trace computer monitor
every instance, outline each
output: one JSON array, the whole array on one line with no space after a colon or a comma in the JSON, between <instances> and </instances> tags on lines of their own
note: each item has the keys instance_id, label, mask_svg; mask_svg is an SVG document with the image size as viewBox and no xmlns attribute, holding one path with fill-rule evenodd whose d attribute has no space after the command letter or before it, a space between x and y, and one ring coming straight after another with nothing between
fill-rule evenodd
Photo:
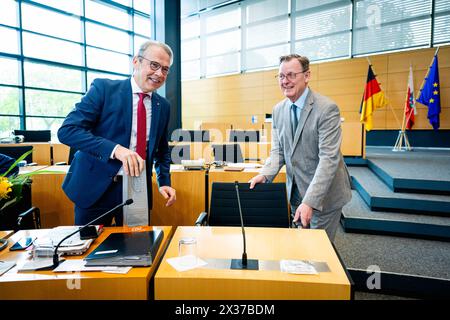
<instances>
[{"instance_id":1,"label":"computer monitor","mask_svg":"<svg viewBox=\"0 0 450 320\"><path fill-rule=\"evenodd\" d=\"M49 130L14 130L14 135L23 135L24 137L24 142L49 142L51 139L51 131Z\"/></svg>"},{"instance_id":2,"label":"computer monitor","mask_svg":"<svg viewBox=\"0 0 450 320\"><path fill-rule=\"evenodd\" d=\"M230 136L229 141L232 142L259 142L260 140L260 132L256 130L231 130L230 132Z\"/></svg>"},{"instance_id":3,"label":"computer monitor","mask_svg":"<svg viewBox=\"0 0 450 320\"><path fill-rule=\"evenodd\" d=\"M190 160L190 145L186 144L188 145L181 145L169 146L171 157L171 163L174 164L181 164L181 160Z\"/></svg>"},{"instance_id":4,"label":"computer monitor","mask_svg":"<svg viewBox=\"0 0 450 320\"><path fill-rule=\"evenodd\" d=\"M214 156L214 160L217 161L235 163L242 163L244 162L241 149L239 144L222 144L218 145L212 145Z\"/></svg>"},{"instance_id":5,"label":"computer monitor","mask_svg":"<svg viewBox=\"0 0 450 320\"><path fill-rule=\"evenodd\" d=\"M1 153L17 160L18 159L25 153L33 149L33 146L1 146L0 144L0 153ZM32 153L30 153L24 160L28 161L26 162L28 163L32 163Z\"/></svg>"},{"instance_id":6,"label":"computer monitor","mask_svg":"<svg viewBox=\"0 0 450 320\"><path fill-rule=\"evenodd\" d=\"M189 130L178 129L174 130L171 136L171 141L178 142L209 142L210 140L210 134L208 130Z\"/></svg>"}]
</instances>

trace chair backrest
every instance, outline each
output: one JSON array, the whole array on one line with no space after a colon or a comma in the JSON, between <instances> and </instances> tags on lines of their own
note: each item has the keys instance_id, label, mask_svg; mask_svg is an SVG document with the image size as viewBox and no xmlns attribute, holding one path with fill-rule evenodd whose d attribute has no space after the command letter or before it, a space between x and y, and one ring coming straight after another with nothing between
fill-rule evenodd
<instances>
[{"instance_id":1,"label":"chair backrest","mask_svg":"<svg viewBox=\"0 0 450 320\"><path fill-rule=\"evenodd\" d=\"M31 208L31 185L24 184L22 188L22 197L19 201L3 210L0 214L0 230L17 230L18 226L17 224L19 215ZM29 214L21 219L20 229L33 229L37 228L33 215Z\"/></svg>"},{"instance_id":2,"label":"chair backrest","mask_svg":"<svg viewBox=\"0 0 450 320\"><path fill-rule=\"evenodd\" d=\"M190 145L188 144L186 145L178 145L172 146L174 145L169 145L169 148L171 156L171 163L174 164L181 164L181 160L190 160Z\"/></svg>"},{"instance_id":3,"label":"chair backrest","mask_svg":"<svg viewBox=\"0 0 450 320\"><path fill-rule=\"evenodd\" d=\"M51 131L49 130L14 130L14 135L23 135L24 137L24 142L49 142L51 139Z\"/></svg>"},{"instance_id":4,"label":"chair backrest","mask_svg":"<svg viewBox=\"0 0 450 320\"><path fill-rule=\"evenodd\" d=\"M289 222L287 198L286 187L285 183L268 183L256 185L254 189L250 190L248 183L238 183L239 193L243 218L244 226L261 227L289 227ZM211 201L209 215L209 225L214 226L240 226L241 224L235 183L218 183L214 182L212 186Z\"/></svg>"},{"instance_id":5,"label":"chair backrest","mask_svg":"<svg viewBox=\"0 0 450 320\"><path fill-rule=\"evenodd\" d=\"M171 139L171 141L178 142L209 142L210 140L210 135L208 130L189 130L177 129L172 132Z\"/></svg>"},{"instance_id":6,"label":"chair backrest","mask_svg":"<svg viewBox=\"0 0 450 320\"><path fill-rule=\"evenodd\" d=\"M75 154L77 151L78 150L72 147L70 147L69 153L68 160L67 164L70 165L73 159Z\"/></svg>"},{"instance_id":7,"label":"chair backrest","mask_svg":"<svg viewBox=\"0 0 450 320\"><path fill-rule=\"evenodd\" d=\"M1 146L0 144L0 153L1 153L17 160L18 158L28 151L33 149L33 146ZM31 153L24 159L29 163L33 162L32 159L32 153Z\"/></svg>"},{"instance_id":8,"label":"chair backrest","mask_svg":"<svg viewBox=\"0 0 450 320\"><path fill-rule=\"evenodd\" d=\"M214 160L217 161L223 161L233 163L243 163L244 161L240 145L238 144L221 144L219 145L212 145L214 156Z\"/></svg>"},{"instance_id":9,"label":"chair backrest","mask_svg":"<svg viewBox=\"0 0 450 320\"><path fill-rule=\"evenodd\" d=\"M259 142L260 140L260 132L257 130L231 130L230 133L229 141L232 142Z\"/></svg>"}]
</instances>

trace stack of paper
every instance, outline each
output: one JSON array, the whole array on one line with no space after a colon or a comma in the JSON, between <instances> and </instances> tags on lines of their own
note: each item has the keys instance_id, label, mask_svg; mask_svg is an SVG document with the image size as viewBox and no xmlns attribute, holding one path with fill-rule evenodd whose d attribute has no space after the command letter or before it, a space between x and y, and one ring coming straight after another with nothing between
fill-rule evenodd
<instances>
[{"instance_id":1,"label":"stack of paper","mask_svg":"<svg viewBox=\"0 0 450 320\"><path fill-rule=\"evenodd\" d=\"M62 226L51 229L46 235L40 237L34 241L34 247L33 251L35 257L52 257L54 250L55 246L65 237L81 227L75 226ZM93 239L81 240L79 232L74 234L74 235L64 241L60 246L57 253L61 253L69 255L80 255L84 253L89 247L93 241Z\"/></svg>"}]
</instances>

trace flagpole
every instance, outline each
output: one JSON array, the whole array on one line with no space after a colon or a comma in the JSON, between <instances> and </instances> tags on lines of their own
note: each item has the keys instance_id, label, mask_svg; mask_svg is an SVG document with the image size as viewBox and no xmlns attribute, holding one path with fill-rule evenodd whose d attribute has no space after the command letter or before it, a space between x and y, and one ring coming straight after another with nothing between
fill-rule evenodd
<instances>
[{"instance_id":1,"label":"flagpole","mask_svg":"<svg viewBox=\"0 0 450 320\"><path fill-rule=\"evenodd\" d=\"M410 119L413 111L415 110L413 109L412 108L408 114L408 117L406 117L407 110L407 106L409 103L408 91L410 83L410 78L412 75L412 65L410 60L410 65L407 83L405 102L404 108L402 125L398 136L395 144L392 150L395 151L403 151L403 141L404 139L405 149L406 151L410 151L411 149L408 138L406 132L406 126Z\"/></svg>"},{"instance_id":2,"label":"flagpole","mask_svg":"<svg viewBox=\"0 0 450 320\"><path fill-rule=\"evenodd\" d=\"M388 102L387 105L390 107L396 121L398 126L400 127L402 126L390 103L390 98L389 100L386 93L384 93L386 98ZM368 56L366 56L366 58L369 64L369 66L372 66L371 62ZM378 83L379 84L380 88L381 89L382 89L380 84ZM378 80L376 81L378 82ZM373 68L372 69L373 71Z\"/></svg>"},{"instance_id":3,"label":"flagpole","mask_svg":"<svg viewBox=\"0 0 450 320\"><path fill-rule=\"evenodd\" d=\"M409 104L408 97L409 79L412 68L411 62L410 60L410 65L408 77L407 83L406 96L404 108L402 124L401 129L403 131L405 131L406 127L407 121L409 121L409 119L405 122L407 107L408 102Z\"/></svg>"},{"instance_id":4,"label":"flagpole","mask_svg":"<svg viewBox=\"0 0 450 320\"><path fill-rule=\"evenodd\" d=\"M419 90L418 95L416 98L416 101L419 98L422 90L427 78L428 78L430 70L432 66L433 65L434 59L437 55L440 48L439 45L436 50L432 60L427 70L426 76L424 78L422 82L421 86Z\"/></svg>"}]
</instances>

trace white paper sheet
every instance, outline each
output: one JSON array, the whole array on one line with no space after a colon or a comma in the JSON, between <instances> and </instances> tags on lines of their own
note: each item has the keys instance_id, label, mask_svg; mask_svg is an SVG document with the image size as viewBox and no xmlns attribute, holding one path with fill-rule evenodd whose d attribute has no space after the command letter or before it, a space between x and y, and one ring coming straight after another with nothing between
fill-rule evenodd
<instances>
[{"instance_id":1,"label":"white paper sheet","mask_svg":"<svg viewBox=\"0 0 450 320\"><path fill-rule=\"evenodd\" d=\"M312 264L307 261L301 260L281 260L280 263L280 270L283 272L294 274L318 274L317 270L315 268Z\"/></svg>"},{"instance_id":2,"label":"white paper sheet","mask_svg":"<svg viewBox=\"0 0 450 320\"><path fill-rule=\"evenodd\" d=\"M128 267L106 266L95 266L85 267L86 261L81 259L75 259L71 260L67 260L61 263L58 267L53 270L53 272L70 272L93 271L98 271L114 273L126 274L133 267Z\"/></svg>"},{"instance_id":3,"label":"white paper sheet","mask_svg":"<svg viewBox=\"0 0 450 320\"><path fill-rule=\"evenodd\" d=\"M197 257L195 258L196 263L192 263L194 257L190 256L182 256L180 257L171 258L167 259L167 261L170 265L178 271L180 272L189 270L193 269L207 265L207 264L208 263Z\"/></svg>"}]
</instances>

